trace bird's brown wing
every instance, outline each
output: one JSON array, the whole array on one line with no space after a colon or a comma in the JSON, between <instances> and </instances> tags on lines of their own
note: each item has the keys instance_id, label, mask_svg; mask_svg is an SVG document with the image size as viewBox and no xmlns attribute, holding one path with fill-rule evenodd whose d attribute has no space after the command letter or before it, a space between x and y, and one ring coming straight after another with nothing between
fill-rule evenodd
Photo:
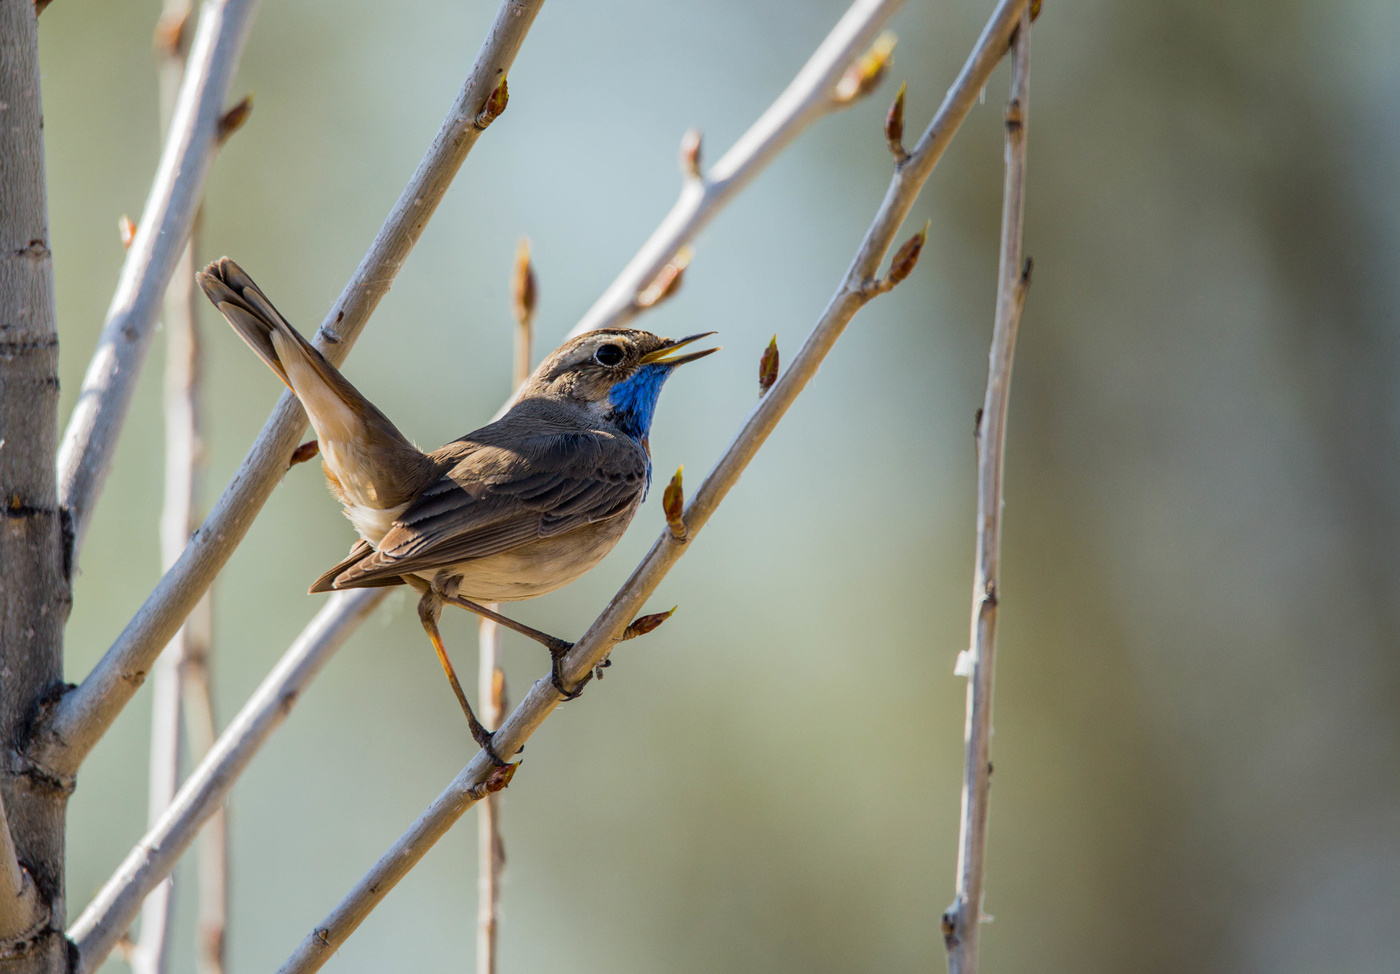
<instances>
[{"instance_id":1,"label":"bird's brown wing","mask_svg":"<svg viewBox=\"0 0 1400 974\"><path fill-rule=\"evenodd\" d=\"M550 537L621 514L638 500L646 487L647 461L643 449L628 437L592 430L553 431L521 439L513 448L467 439L443 449L461 453L460 459L407 508L380 542L378 550L359 557L354 553L328 587L338 589L390 584L401 575L433 570L498 553L541 538Z\"/></svg>"}]
</instances>

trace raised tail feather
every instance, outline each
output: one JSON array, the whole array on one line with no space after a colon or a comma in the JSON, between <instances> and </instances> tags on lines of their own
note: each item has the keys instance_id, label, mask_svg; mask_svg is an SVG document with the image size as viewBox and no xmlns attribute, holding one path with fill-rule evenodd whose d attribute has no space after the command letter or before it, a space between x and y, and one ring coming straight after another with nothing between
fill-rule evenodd
<instances>
[{"instance_id":1,"label":"raised tail feather","mask_svg":"<svg viewBox=\"0 0 1400 974\"><path fill-rule=\"evenodd\" d=\"M231 259L223 256L196 275L200 287L248 345L300 399L321 442L321 453L330 483L359 529L356 511L384 511L408 502L437 475L436 465L406 439L383 413L374 406L309 342L286 321L248 275Z\"/></svg>"}]
</instances>

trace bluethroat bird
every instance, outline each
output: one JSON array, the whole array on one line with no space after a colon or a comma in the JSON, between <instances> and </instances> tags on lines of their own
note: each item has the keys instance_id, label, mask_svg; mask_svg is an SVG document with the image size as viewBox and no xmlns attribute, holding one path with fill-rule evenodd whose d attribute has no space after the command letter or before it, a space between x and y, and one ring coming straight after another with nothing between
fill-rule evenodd
<instances>
[{"instance_id":1,"label":"bluethroat bird","mask_svg":"<svg viewBox=\"0 0 1400 974\"><path fill-rule=\"evenodd\" d=\"M599 329L564 342L534 371L503 418L429 453L421 451L280 315L255 282L227 256L208 265L196 278L204 291L237 332L301 401L317 436L328 485L360 536L350 554L313 583L311 593L408 584L421 594L417 611L478 744L500 763L455 674L437 625L444 604L458 605L533 638L550 648L554 685L566 698L577 695L562 684L560 662L572 645L486 609L480 602L514 602L554 591L592 568L614 547L642 503L652 476L648 436L661 387L674 369L719 349L675 353L711 332L674 341L637 329Z\"/></svg>"}]
</instances>

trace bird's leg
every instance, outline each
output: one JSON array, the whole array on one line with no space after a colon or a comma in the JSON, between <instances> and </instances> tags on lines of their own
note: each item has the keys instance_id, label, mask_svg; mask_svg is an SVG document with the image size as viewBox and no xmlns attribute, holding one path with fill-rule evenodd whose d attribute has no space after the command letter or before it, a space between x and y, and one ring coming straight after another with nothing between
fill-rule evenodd
<instances>
[{"instance_id":1,"label":"bird's leg","mask_svg":"<svg viewBox=\"0 0 1400 974\"><path fill-rule=\"evenodd\" d=\"M570 690L565 687L563 680L562 664L564 657L574 644L542 632L517 621L510 619L479 604L459 596L441 595L444 601L468 610L543 644L550 652L552 665L551 682L558 692L567 700L575 699L581 694L582 688L591 678L591 673Z\"/></svg>"},{"instance_id":2,"label":"bird's leg","mask_svg":"<svg viewBox=\"0 0 1400 974\"><path fill-rule=\"evenodd\" d=\"M468 721L471 734L476 742L497 766L506 766L508 762L502 760L493 747L493 733L487 730L476 717L461 686L447 653L437 625L441 596L428 588L423 593L418 606L420 620L432 643L440 663Z\"/></svg>"}]
</instances>

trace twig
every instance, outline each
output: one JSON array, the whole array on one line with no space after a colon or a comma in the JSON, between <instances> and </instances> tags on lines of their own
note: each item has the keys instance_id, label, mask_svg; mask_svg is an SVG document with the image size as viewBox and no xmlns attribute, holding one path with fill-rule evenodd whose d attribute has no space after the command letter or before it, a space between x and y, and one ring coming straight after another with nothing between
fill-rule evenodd
<instances>
[{"instance_id":1,"label":"twig","mask_svg":"<svg viewBox=\"0 0 1400 974\"><path fill-rule=\"evenodd\" d=\"M306 426L306 415L295 397L285 392L244 461L190 543L104 656L80 685L60 700L35 735L28 758L44 772L60 780L69 779L142 682L156 656L170 640L231 555L283 474ZM346 287L328 313L316 336L316 344L333 364L341 364L382 296L386 293L482 130L476 126L477 116L515 56L543 0L504 0L466 81L433 142Z\"/></svg>"},{"instance_id":2,"label":"twig","mask_svg":"<svg viewBox=\"0 0 1400 974\"><path fill-rule=\"evenodd\" d=\"M139 671L127 670L133 688L111 685L122 677L123 667L135 667L147 658L151 641L182 612L185 600L220 569L272 488L270 483L256 495L238 485L264 477L263 469L252 460L261 455L263 463L272 465L274 479L283 472L302 427L285 439L287 453L274 452L284 441L272 439L268 431L275 428L271 420L259 442L270 441L266 449L256 446L244 466L174 570L170 571L99 665L117 676L97 676L97 669L78 690L94 682L84 701L63 702L59 709L64 711L63 721L53 721L50 726L83 730L85 744L82 752L62 758L63 767L75 767L124 704L125 697L106 704L104 694L125 694L128 698L139 678ZM149 871L125 880L120 874L112 876L102 893L110 904L123 904L131 897L138 903L152 885L169 872L203 820L190 817L180 829L166 831L159 841L171 844L175 851L151 866ZM792 140L790 136L778 145L755 134L760 128L786 131L787 126L778 121L763 122L773 113L771 108L725 157L734 157L732 171L745 184L775 156L778 150ZM661 239L673 257L689 239L683 231L699 229L695 223L674 223L674 212L666 219L671 222L670 232L662 238L663 223L645 246L655 249ZM878 20L858 34L860 38L872 33L892 14L897 3L875 4L864 2L853 7ZM34 754L53 763L70 748L55 738L52 729L39 742ZM838 32L851 33L848 13L803 69L798 79L815 70L813 66L825 58ZM215 768L216 757L213 753L189 779L224 773ZM842 46L846 66L860 54L859 44L854 40ZM220 738L220 745L237 746L238 727L231 725ZM706 210L706 223L722 205L732 199L733 193L709 203ZM96 910L88 926L109 922L99 916L102 909L95 904L83 913L85 918ZM613 285L613 289L628 279L641 256L636 257ZM798 83L794 82L784 94L790 110L799 110L803 105L788 97ZM206 794L202 797L190 796L190 802L218 800ZM140 846L151 845L158 837L148 833ZM125 882L136 886L129 892L120 889ZM282 414L284 400L273 419ZM333 608L328 605L317 621ZM738 156L741 145L748 148ZM395 268L385 268L386 274Z\"/></svg>"},{"instance_id":3,"label":"twig","mask_svg":"<svg viewBox=\"0 0 1400 974\"><path fill-rule=\"evenodd\" d=\"M1015 341L1030 276L1030 263L1021 266L1025 188L1031 10L1025 8L1015 36L1010 99L1006 111L1005 175L998 290L987 385L977 431L978 461L978 491L976 563L971 622L971 646L958 668L967 678L966 757L962 798L956 899L941 918L950 974L973 974L977 971L989 792L992 767L989 755L998 604L1005 435Z\"/></svg>"},{"instance_id":4,"label":"twig","mask_svg":"<svg viewBox=\"0 0 1400 974\"><path fill-rule=\"evenodd\" d=\"M887 22L902 4L902 0L856 0L782 94L704 176L700 175L699 132L688 131L682 142L682 166L686 176L676 203L635 257L570 332L570 336L600 328L622 327L646 307L636 300L687 242L692 241L723 207L802 131L826 114L849 106L870 87L838 99L836 89L857 58L873 44Z\"/></svg>"},{"instance_id":5,"label":"twig","mask_svg":"<svg viewBox=\"0 0 1400 974\"><path fill-rule=\"evenodd\" d=\"M333 595L241 709L200 766L188 777L160 820L130 853L68 932L78 951L77 974L96 970L134 919L145 897L169 873L203 822L218 809L234 782L262 745L292 709L305 687L358 625L385 598L386 589L363 589Z\"/></svg>"},{"instance_id":6,"label":"twig","mask_svg":"<svg viewBox=\"0 0 1400 974\"><path fill-rule=\"evenodd\" d=\"M204 0L186 72L150 195L124 262L118 285L58 453L59 503L69 513L72 534L70 564L76 565L96 499L102 489L150 340L160 304L191 231L218 143L218 128L233 77L257 7L257 0Z\"/></svg>"},{"instance_id":7,"label":"twig","mask_svg":"<svg viewBox=\"0 0 1400 974\"><path fill-rule=\"evenodd\" d=\"M500 795L492 793L480 806L478 824L478 915L476 971L480 974L495 974L497 966L500 882L505 863L505 848L500 826ZM511 389L512 397L529 378L532 358L532 327L537 298L537 283L531 260L528 240L522 239L518 246L512 274L512 312L516 322ZM479 679L478 700L482 701L482 718L488 728L497 728L505 714L507 705L504 673L499 664L502 640L501 627L493 620L482 617L479 624ZM494 611L499 607L493 604L486 606Z\"/></svg>"},{"instance_id":8,"label":"twig","mask_svg":"<svg viewBox=\"0 0 1400 974\"><path fill-rule=\"evenodd\" d=\"M168 568L178 557L193 531L201 458L199 411L199 343L196 325L195 251L200 220L198 211L164 297L164 319L167 347L165 386L166 466L164 507L159 527L163 567ZM183 675L196 613L180 630L155 665L152 681L152 721L148 811L148 825L154 825L175 795L179 778ZM166 130L171 126L189 49L189 20L193 11L191 0L166 0L154 35L158 65L161 122ZM173 885L168 877L148 897L143 905L139 937L131 953L130 964L135 974L165 974L169 965L169 930L173 909Z\"/></svg>"},{"instance_id":9,"label":"twig","mask_svg":"<svg viewBox=\"0 0 1400 974\"><path fill-rule=\"evenodd\" d=\"M198 896L196 966L200 974L222 974L224 967L227 915L228 881L227 811L221 803L214 811L201 833L198 861ZM217 731L213 707L209 653L211 645L212 617L210 599L207 592L182 628L187 641L182 676L185 724L191 763L199 765L206 759L216 741Z\"/></svg>"},{"instance_id":10,"label":"twig","mask_svg":"<svg viewBox=\"0 0 1400 974\"><path fill-rule=\"evenodd\" d=\"M694 539L811 377L855 313L885 288L873 275L930 172L975 101L991 72L1007 50L1009 39L1028 0L1002 0L947 97L907 161L899 165L881 206L837 292L790 365L758 405L685 510L687 539ZM501 770L481 751L309 935L281 968L278 974L305 974L318 970L388 893L479 796ZM690 544L678 541L669 525L619 592L563 661L565 681L575 686L608 656L644 603ZM548 677L537 681L496 734L495 747L499 754L515 754L563 699Z\"/></svg>"}]
</instances>

